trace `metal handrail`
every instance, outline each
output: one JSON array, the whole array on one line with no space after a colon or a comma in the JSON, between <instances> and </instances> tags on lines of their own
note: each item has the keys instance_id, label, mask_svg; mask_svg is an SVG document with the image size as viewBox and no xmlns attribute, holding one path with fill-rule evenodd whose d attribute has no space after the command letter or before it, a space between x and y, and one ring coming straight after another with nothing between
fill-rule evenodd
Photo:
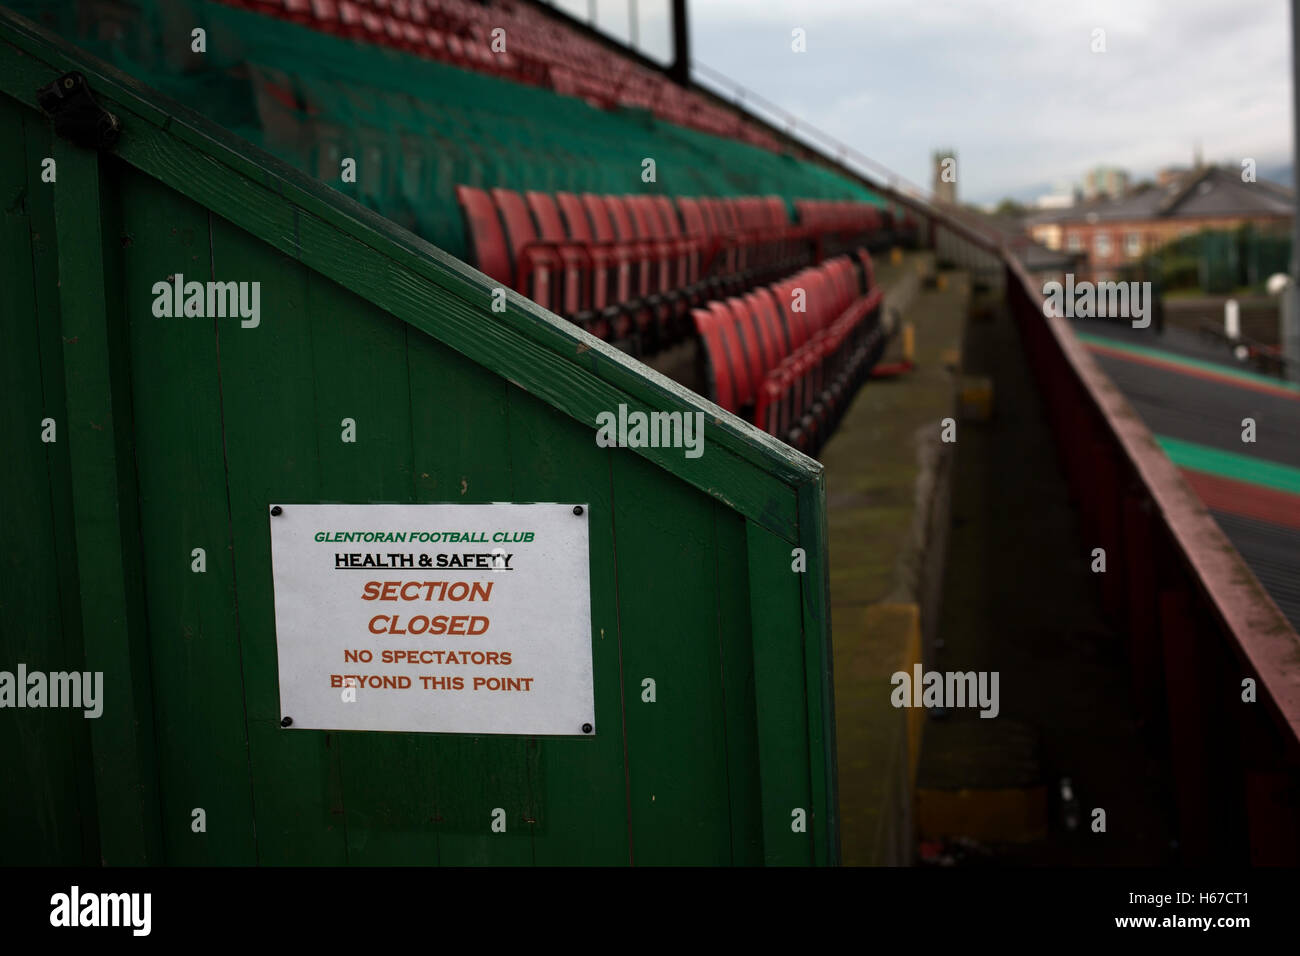
<instances>
[{"instance_id":1,"label":"metal handrail","mask_svg":"<svg viewBox=\"0 0 1300 956\"><path fill-rule=\"evenodd\" d=\"M710 91L744 113L757 113L756 105L769 115L761 118L771 125L784 128L787 135L811 147L829 148L835 161L848 167L864 178L882 178L890 189L906 194L917 200L924 200L926 191L889 168L826 132L810 124L752 90L698 60L692 60L692 74L708 81Z\"/></svg>"}]
</instances>

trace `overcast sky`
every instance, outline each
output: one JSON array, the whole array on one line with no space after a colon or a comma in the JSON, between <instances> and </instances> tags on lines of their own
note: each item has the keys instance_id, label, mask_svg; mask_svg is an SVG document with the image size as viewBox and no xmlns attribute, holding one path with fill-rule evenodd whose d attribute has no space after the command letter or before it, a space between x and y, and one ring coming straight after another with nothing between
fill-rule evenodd
<instances>
[{"instance_id":1,"label":"overcast sky","mask_svg":"<svg viewBox=\"0 0 1300 956\"><path fill-rule=\"evenodd\" d=\"M1287 0L736 0L690 0L692 60L718 71L928 190L931 150L950 145L958 151L958 194L963 201L990 203L1006 196L1028 199L1074 181L1096 164L1120 166L1136 178L1150 177L1162 165L1189 165L1198 140L1208 162L1255 158L1262 174L1287 166L1291 156L1290 25ZM669 48L666 0L637 0L639 45L649 54L664 59ZM626 41L629 35L628 0L597 0L598 26ZM557 5L586 20L590 0L558 0ZM791 30L806 30L807 53L791 52ZM1105 53L1092 53L1093 30L1105 30Z\"/></svg>"}]
</instances>

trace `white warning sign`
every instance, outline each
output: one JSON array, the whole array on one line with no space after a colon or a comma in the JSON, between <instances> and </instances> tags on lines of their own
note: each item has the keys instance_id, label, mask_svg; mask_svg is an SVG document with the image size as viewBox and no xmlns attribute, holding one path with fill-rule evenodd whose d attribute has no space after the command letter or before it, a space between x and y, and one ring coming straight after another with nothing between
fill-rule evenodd
<instances>
[{"instance_id":1,"label":"white warning sign","mask_svg":"<svg viewBox=\"0 0 1300 956\"><path fill-rule=\"evenodd\" d=\"M595 733L587 505L572 504L282 504L269 507L282 726L289 728L482 734L591 735Z\"/></svg>"}]
</instances>

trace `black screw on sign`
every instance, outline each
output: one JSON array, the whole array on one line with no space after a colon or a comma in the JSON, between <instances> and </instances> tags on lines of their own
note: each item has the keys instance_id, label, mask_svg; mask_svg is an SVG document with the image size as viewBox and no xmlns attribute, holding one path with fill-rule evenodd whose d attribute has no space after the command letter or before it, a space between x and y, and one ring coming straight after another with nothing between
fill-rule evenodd
<instances>
[{"instance_id":1,"label":"black screw on sign","mask_svg":"<svg viewBox=\"0 0 1300 956\"><path fill-rule=\"evenodd\" d=\"M37 91L38 102L43 111L52 118L55 134L81 147L100 150L111 148L118 140L121 128L117 116L101 107L92 96L84 76L76 70L63 75Z\"/></svg>"}]
</instances>

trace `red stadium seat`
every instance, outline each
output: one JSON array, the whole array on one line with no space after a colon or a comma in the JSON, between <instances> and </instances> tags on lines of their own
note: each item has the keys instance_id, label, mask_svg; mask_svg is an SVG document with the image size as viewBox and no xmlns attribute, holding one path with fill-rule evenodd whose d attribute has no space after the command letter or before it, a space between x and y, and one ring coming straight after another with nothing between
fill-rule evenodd
<instances>
[{"instance_id":1,"label":"red stadium seat","mask_svg":"<svg viewBox=\"0 0 1300 956\"><path fill-rule=\"evenodd\" d=\"M460 184L456 190L459 203L466 215L469 235L474 251L477 268L482 272L508 286L514 287L514 275L509 251L496 207L491 198L484 190Z\"/></svg>"},{"instance_id":2,"label":"red stadium seat","mask_svg":"<svg viewBox=\"0 0 1300 956\"><path fill-rule=\"evenodd\" d=\"M560 257L553 246L541 244L527 207L522 197L511 191L497 188L492 190L491 194L505 224L507 238L515 266L516 288L546 308L560 311L566 303L552 301L552 283L561 273ZM566 294L571 286L569 263L565 262L562 295Z\"/></svg>"}]
</instances>

